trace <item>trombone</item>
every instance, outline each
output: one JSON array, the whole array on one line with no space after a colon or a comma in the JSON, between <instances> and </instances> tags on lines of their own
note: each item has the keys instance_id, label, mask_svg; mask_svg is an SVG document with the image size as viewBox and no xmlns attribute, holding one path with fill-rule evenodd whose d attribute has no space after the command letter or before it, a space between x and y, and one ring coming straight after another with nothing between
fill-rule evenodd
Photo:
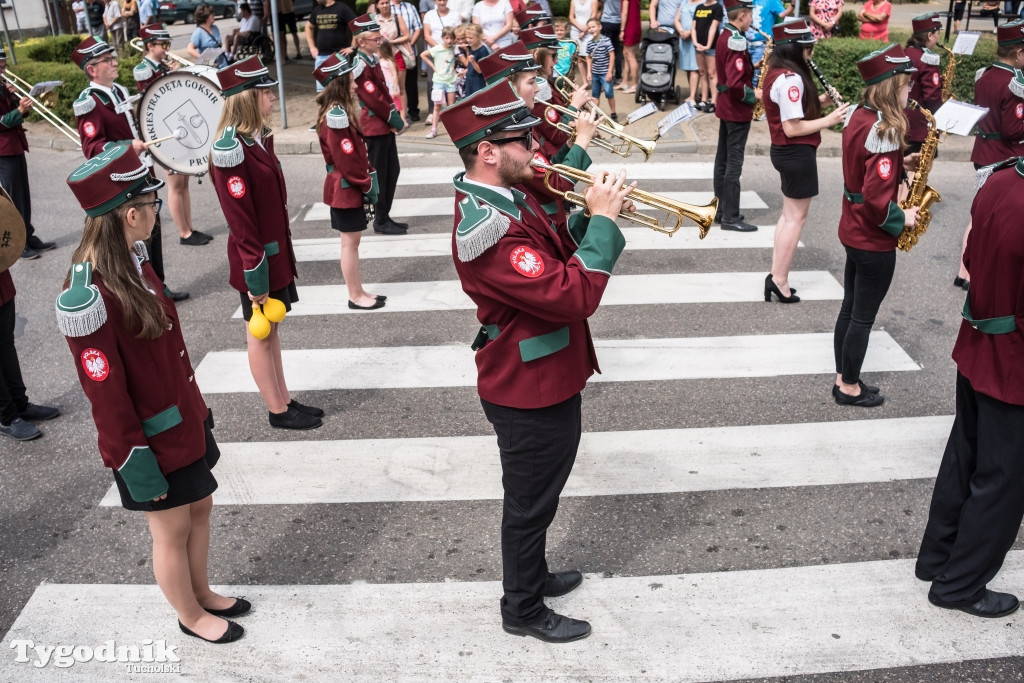
<instances>
[{"instance_id":1,"label":"trombone","mask_svg":"<svg viewBox=\"0 0 1024 683\"><path fill-rule=\"evenodd\" d=\"M680 229L684 218L694 221L698 226L700 239L704 238L710 230L718 205L718 198L714 198L708 205L692 205L638 189L633 187L626 196L636 205L644 205L665 213L661 218L633 209L620 211L618 217L672 236ZM582 182L592 186L595 181L593 175L569 166L560 164L550 165L534 160L530 164L535 168L545 171L544 183L547 190L567 201L583 208L586 215L590 215L584 195L572 190L563 192L552 186L551 181L553 174L557 174L575 183Z\"/></svg>"},{"instance_id":2,"label":"trombone","mask_svg":"<svg viewBox=\"0 0 1024 683\"><path fill-rule=\"evenodd\" d=\"M657 138L653 140L645 140L628 135L622 131L608 127L603 122L597 125L597 131L612 139L593 138L591 144L623 157L630 156L634 147L644 153L645 161L649 160L655 149ZM578 112L569 109L558 105L549 103L545 108L545 118L550 109L560 114L558 122L553 124L557 129L569 135L571 140L575 140L576 130L561 121L561 117L566 115L578 119Z\"/></svg>"},{"instance_id":3,"label":"trombone","mask_svg":"<svg viewBox=\"0 0 1024 683\"><path fill-rule=\"evenodd\" d=\"M181 66L190 67L195 65L194 63L173 53L167 49L163 63L170 68L172 65L168 58L179 63ZM129 41L130 45L137 50L145 54L147 50L140 37L136 37Z\"/></svg>"},{"instance_id":4,"label":"trombone","mask_svg":"<svg viewBox=\"0 0 1024 683\"><path fill-rule=\"evenodd\" d=\"M33 110L45 121L53 126L79 147L81 147L81 140L77 129L65 122L41 101L30 94L32 85L11 71L5 70L0 76L21 97L29 99L33 104ZM50 102L50 108L56 103L57 97L56 88L43 96L42 100Z\"/></svg>"}]
</instances>

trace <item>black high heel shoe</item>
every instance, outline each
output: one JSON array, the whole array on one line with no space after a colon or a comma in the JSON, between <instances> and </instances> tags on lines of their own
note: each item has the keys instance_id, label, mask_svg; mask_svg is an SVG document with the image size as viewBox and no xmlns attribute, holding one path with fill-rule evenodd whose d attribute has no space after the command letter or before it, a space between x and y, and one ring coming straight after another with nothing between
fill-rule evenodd
<instances>
[{"instance_id":1,"label":"black high heel shoe","mask_svg":"<svg viewBox=\"0 0 1024 683\"><path fill-rule=\"evenodd\" d=\"M770 272L765 279L764 297L766 302L770 302L774 292L780 303L788 304L800 302L800 297L794 294L795 290L791 290L791 295L787 297L783 295L781 291L774 282Z\"/></svg>"}]
</instances>

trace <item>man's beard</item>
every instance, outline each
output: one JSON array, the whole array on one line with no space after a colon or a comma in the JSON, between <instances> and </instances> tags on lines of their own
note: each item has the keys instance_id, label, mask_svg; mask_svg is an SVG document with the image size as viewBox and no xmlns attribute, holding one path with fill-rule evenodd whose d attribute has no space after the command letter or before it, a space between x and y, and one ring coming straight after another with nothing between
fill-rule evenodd
<instances>
[{"instance_id":1,"label":"man's beard","mask_svg":"<svg viewBox=\"0 0 1024 683\"><path fill-rule=\"evenodd\" d=\"M499 173L499 177L503 184L510 187L522 183L528 182L534 178L534 172L529 163L521 164L507 154L502 150L498 169ZM511 144L522 144L517 142Z\"/></svg>"}]
</instances>

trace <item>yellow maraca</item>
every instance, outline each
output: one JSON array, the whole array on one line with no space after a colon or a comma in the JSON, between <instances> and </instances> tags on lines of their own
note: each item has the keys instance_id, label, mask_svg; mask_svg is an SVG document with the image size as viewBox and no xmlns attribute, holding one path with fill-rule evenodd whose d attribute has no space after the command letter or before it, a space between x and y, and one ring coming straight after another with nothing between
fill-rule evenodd
<instances>
[{"instance_id":1,"label":"yellow maraca","mask_svg":"<svg viewBox=\"0 0 1024 683\"><path fill-rule=\"evenodd\" d=\"M268 298L267 302L262 307L263 313L268 320L273 323L278 323L282 322L286 315L286 308L283 302L277 299L272 298Z\"/></svg>"},{"instance_id":2,"label":"yellow maraca","mask_svg":"<svg viewBox=\"0 0 1024 683\"><path fill-rule=\"evenodd\" d=\"M271 324L267 317L265 316L256 302L252 302L252 315L248 325L249 332L257 339L262 340L268 337L271 331Z\"/></svg>"}]
</instances>

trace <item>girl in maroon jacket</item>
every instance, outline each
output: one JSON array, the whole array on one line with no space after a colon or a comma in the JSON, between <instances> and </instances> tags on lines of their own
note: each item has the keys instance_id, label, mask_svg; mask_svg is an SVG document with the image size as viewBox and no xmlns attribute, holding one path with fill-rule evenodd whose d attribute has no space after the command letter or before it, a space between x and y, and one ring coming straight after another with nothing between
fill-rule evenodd
<instances>
[{"instance_id":1,"label":"girl in maroon jacket","mask_svg":"<svg viewBox=\"0 0 1024 683\"><path fill-rule=\"evenodd\" d=\"M891 283L895 267L897 238L905 226L913 226L917 219L917 208L900 209L899 202L907 193L904 172L904 142L908 125L902 111L906 106L915 69L900 45L893 44L858 61L858 67L865 85L860 105L851 110L843 135L844 196L838 234L847 254L844 282L844 297L835 327L834 348L837 375L832 391L837 404L870 407L881 405L884 400L877 389L860 381L860 372L866 354L871 327Z\"/></svg>"},{"instance_id":2,"label":"girl in maroon jacket","mask_svg":"<svg viewBox=\"0 0 1024 683\"><path fill-rule=\"evenodd\" d=\"M339 52L327 58L314 72L316 79L324 88L316 99L319 109L317 127L319 140L327 171L324 185L323 200L330 208L331 226L341 234L340 266L349 294L348 306L352 309L373 310L385 306L386 296L368 294L361 285L358 250L362 231L366 229L368 220L365 206L376 204L378 192L376 173L370 166L359 122L360 109L355 94L356 86L351 74L355 67Z\"/></svg>"},{"instance_id":3,"label":"girl in maroon jacket","mask_svg":"<svg viewBox=\"0 0 1024 683\"><path fill-rule=\"evenodd\" d=\"M211 431L213 418L197 386L175 307L148 261L144 241L150 236L162 203L155 193L164 183L155 179L127 142L111 146L71 173L67 182L87 214L80 244L73 255L67 288L56 298L56 320L70 347L81 385L91 404L101 457L112 472L125 509L144 511L153 539L152 565L156 581L177 615L181 632L214 643L227 643L243 637L244 628L221 617L241 616L252 607L246 599L225 597L211 590L207 580L212 495L218 484L211 471L221 456Z\"/></svg>"}]
</instances>

